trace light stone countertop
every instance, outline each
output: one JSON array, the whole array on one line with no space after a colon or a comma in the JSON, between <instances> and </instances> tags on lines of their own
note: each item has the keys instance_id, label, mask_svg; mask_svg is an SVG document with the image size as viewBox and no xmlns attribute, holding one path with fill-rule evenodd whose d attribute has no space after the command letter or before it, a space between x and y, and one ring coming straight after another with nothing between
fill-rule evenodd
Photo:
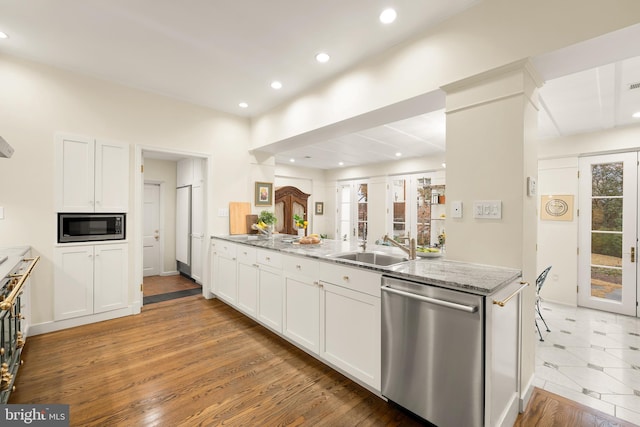
<instances>
[{"instance_id":1,"label":"light stone countertop","mask_svg":"<svg viewBox=\"0 0 640 427\"><path fill-rule=\"evenodd\" d=\"M8 258L0 264L0 278L3 278L9 274L22 260L26 253L30 250L30 246L18 246L14 247L0 247L0 260L4 259L5 255Z\"/></svg>"},{"instance_id":2,"label":"light stone countertop","mask_svg":"<svg viewBox=\"0 0 640 427\"><path fill-rule=\"evenodd\" d=\"M485 296L490 296L521 276L521 271L517 269L477 264L448 260L444 257L436 258L420 258L388 266L375 265L332 257L337 254L351 252L362 252L362 248L356 243L325 239L319 245L302 245L291 242L298 236L277 235L273 238L259 237L255 235L227 235L223 236L211 236L212 239L219 239L231 242L260 248L273 250L288 254L313 258L328 262L332 262L374 271L393 277ZM367 252L375 252L399 256L407 256L404 252L398 248L387 246L367 244Z\"/></svg>"}]
</instances>

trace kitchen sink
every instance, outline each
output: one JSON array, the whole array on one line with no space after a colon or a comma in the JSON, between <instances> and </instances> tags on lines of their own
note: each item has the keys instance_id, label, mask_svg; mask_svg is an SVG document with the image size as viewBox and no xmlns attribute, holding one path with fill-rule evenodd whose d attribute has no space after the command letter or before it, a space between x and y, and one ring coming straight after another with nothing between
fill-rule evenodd
<instances>
[{"instance_id":1,"label":"kitchen sink","mask_svg":"<svg viewBox=\"0 0 640 427\"><path fill-rule=\"evenodd\" d=\"M342 259L383 266L388 266L407 261L408 259L401 256L397 256L376 252L350 252L334 255L331 256L334 258Z\"/></svg>"}]
</instances>

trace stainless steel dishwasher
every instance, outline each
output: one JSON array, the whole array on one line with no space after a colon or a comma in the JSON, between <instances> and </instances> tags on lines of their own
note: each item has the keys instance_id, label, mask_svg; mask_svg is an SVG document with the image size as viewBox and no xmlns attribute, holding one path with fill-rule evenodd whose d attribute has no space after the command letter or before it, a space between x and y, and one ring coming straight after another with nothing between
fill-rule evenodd
<instances>
[{"instance_id":1,"label":"stainless steel dishwasher","mask_svg":"<svg viewBox=\"0 0 640 427\"><path fill-rule=\"evenodd\" d=\"M484 330L483 296L475 295L383 276L382 283L382 395L439 427L456 426L482 426L484 419L484 358L483 354Z\"/></svg>"}]
</instances>

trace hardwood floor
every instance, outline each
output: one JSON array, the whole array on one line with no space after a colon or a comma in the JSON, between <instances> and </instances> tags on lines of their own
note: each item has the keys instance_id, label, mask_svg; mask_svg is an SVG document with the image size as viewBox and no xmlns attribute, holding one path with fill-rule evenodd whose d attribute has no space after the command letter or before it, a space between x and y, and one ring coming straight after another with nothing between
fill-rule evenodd
<instances>
[{"instance_id":1,"label":"hardwood floor","mask_svg":"<svg viewBox=\"0 0 640 427\"><path fill-rule=\"evenodd\" d=\"M421 425L417 421L218 300L206 300L199 295L145 306L141 314L28 338L23 355L24 362L16 381L17 390L11 396L10 403L64 403L70 405L71 426L186 426L223 424L236 426L303 425L351 426L355 425L400 426Z\"/></svg>"},{"instance_id":2,"label":"hardwood floor","mask_svg":"<svg viewBox=\"0 0 640 427\"><path fill-rule=\"evenodd\" d=\"M191 289L200 288L200 285L189 279L180 275L173 275L169 276L148 276L143 278L143 294L145 297Z\"/></svg>"},{"instance_id":3,"label":"hardwood floor","mask_svg":"<svg viewBox=\"0 0 640 427\"><path fill-rule=\"evenodd\" d=\"M626 427L634 427L636 424L629 423L560 396L538 388L535 388L526 411L518 417L513 427L527 427L531 426L550 427L611 427L615 426Z\"/></svg>"},{"instance_id":4,"label":"hardwood floor","mask_svg":"<svg viewBox=\"0 0 640 427\"><path fill-rule=\"evenodd\" d=\"M376 396L218 300L206 300L199 295L144 306L141 314L28 338L23 355L24 364L20 369L10 403L64 403L70 405L71 426L194 426L198 425L267 426L277 425L288 426L406 426L421 425L420 421ZM631 425L536 388L526 413L519 416L516 426L627 426Z\"/></svg>"}]
</instances>

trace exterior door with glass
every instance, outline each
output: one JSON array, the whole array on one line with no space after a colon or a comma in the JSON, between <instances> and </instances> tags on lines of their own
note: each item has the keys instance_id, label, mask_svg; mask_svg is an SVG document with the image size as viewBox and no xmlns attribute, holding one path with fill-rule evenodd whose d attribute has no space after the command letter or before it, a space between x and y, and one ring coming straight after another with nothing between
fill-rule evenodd
<instances>
[{"instance_id":1,"label":"exterior door with glass","mask_svg":"<svg viewBox=\"0 0 640 427\"><path fill-rule=\"evenodd\" d=\"M638 239L638 153L632 152L580 158L579 246L578 303L582 306L632 316L637 316L638 282L637 243Z\"/></svg>"}]
</instances>

